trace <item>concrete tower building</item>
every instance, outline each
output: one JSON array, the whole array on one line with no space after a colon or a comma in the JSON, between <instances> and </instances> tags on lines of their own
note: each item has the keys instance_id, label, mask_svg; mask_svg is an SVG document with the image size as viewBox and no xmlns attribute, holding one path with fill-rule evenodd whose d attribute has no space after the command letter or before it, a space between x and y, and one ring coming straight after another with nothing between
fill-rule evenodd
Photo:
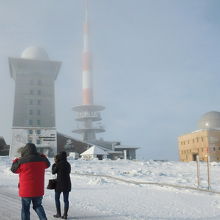
<instances>
[{"instance_id":1,"label":"concrete tower building","mask_svg":"<svg viewBox=\"0 0 220 220\"><path fill-rule=\"evenodd\" d=\"M90 53L89 49L88 18L88 3L86 0L85 9L85 19L84 23L83 48L83 62L82 79L83 101L82 105L74 107L73 110L77 112L76 120L80 123L77 129L76 128L73 132L83 135L82 136L83 141L92 141L96 140L96 133L104 132L105 130L101 124L100 125L101 118L100 111L104 110L104 107L99 105L95 105L93 102L93 92L92 77L90 65ZM98 124L96 123L99 122Z\"/></svg>"},{"instance_id":2,"label":"concrete tower building","mask_svg":"<svg viewBox=\"0 0 220 220\"><path fill-rule=\"evenodd\" d=\"M27 142L36 144L38 151L51 156L57 152L57 135L55 121L55 104L54 83L58 74L62 62L52 61L49 59L48 55L44 49L37 47L30 47L23 51L21 58L14 58L10 57L9 60L10 75L15 81L15 91L14 110L12 132L12 143L10 149L10 156L12 157L18 154L18 149L26 144Z\"/></svg>"}]
</instances>

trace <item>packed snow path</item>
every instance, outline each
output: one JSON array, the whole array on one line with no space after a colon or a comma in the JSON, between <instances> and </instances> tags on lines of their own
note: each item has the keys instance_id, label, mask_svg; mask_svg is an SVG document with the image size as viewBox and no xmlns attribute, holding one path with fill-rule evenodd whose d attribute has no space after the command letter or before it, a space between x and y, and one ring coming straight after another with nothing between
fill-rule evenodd
<instances>
[{"instance_id":1,"label":"packed snow path","mask_svg":"<svg viewBox=\"0 0 220 220\"><path fill-rule=\"evenodd\" d=\"M20 220L21 207L21 203L20 199L15 191L7 187L0 187L0 219L3 220ZM124 218L123 216L117 215L98 213L96 212L98 211L92 211L88 209L83 209L77 205L75 207L71 206L69 213L68 219L85 220L96 220L94 219L101 220L122 220L126 220L129 218ZM54 204L49 198L45 197L43 201L43 205L47 215L48 220L53 220L56 218L52 217L55 213L55 209ZM31 214L31 220L37 220L39 219L34 211L31 206L30 210Z\"/></svg>"},{"instance_id":2,"label":"packed snow path","mask_svg":"<svg viewBox=\"0 0 220 220\"><path fill-rule=\"evenodd\" d=\"M74 201L73 196L70 202L70 207L69 219L96 220L193 220L197 219L206 220L220 220L220 200L219 196L196 192L177 190L155 186L143 187L136 187L124 185L120 186L112 187L107 190L106 187L92 188L76 187L71 194L73 194L76 198ZM20 220L20 199L17 195L17 191L7 187L0 187L0 206L1 220ZM49 220L54 219L53 216L55 210L52 195L46 194L43 201L44 206ZM31 219L36 220L38 219L31 207ZM108 194L101 196L103 192Z\"/></svg>"}]
</instances>

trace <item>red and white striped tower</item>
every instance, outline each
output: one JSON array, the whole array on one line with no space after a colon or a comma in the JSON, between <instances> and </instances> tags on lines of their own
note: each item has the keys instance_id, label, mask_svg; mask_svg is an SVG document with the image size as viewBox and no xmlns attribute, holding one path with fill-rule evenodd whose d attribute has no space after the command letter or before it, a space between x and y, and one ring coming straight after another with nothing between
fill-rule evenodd
<instances>
[{"instance_id":1,"label":"red and white striped tower","mask_svg":"<svg viewBox=\"0 0 220 220\"><path fill-rule=\"evenodd\" d=\"M90 64L89 42L89 35L88 14L88 1L85 1L85 17L83 31L84 31L83 36L83 49L82 60L83 62L82 78L83 99L83 104L86 105L92 105L93 103L93 97L92 80Z\"/></svg>"},{"instance_id":2,"label":"red and white striped tower","mask_svg":"<svg viewBox=\"0 0 220 220\"><path fill-rule=\"evenodd\" d=\"M100 112L101 111L105 109L104 107L99 105L95 105L93 102L93 90L91 68L91 61L90 59L91 55L89 49L89 36L88 13L88 0L85 0L85 17L83 27L83 44L82 65L83 63L82 70L82 92L83 90L82 96L83 100L82 101L82 105L74 107L73 110L77 112L77 114L76 121L80 122L80 125L72 132L77 133L82 135L84 141L91 141L96 140L96 133L104 132L105 130L101 124L100 123L100 122L97 124L93 123L95 122L101 121L101 117Z\"/></svg>"}]
</instances>

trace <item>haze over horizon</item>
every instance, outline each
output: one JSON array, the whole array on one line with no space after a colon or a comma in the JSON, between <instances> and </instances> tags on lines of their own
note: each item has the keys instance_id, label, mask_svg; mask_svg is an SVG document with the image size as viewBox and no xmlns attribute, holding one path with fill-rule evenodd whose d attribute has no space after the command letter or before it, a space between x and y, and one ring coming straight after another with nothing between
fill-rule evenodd
<instances>
[{"instance_id":1,"label":"haze over horizon","mask_svg":"<svg viewBox=\"0 0 220 220\"><path fill-rule=\"evenodd\" d=\"M220 89L219 84L220 52L220 16L219 12L220 1L214 0L188 0L184 1L168 0L137 0L89 0L90 47L92 54L92 69L94 84L94 103L107 107L102 113L103 123L106 128L106 132L96 136L109 140L121 141L122 144L141 147L137 152L139 159L159 159L178 160L178 136L197 130L197 123L203 114L210 111L220 111L219 100ZM0 38L0 98L2 102L0 110L0 133L10 145L13 112L14 90L14 82L9 73L8 57L20 57L22 52L29 46L40 46L46 50L51 60L62 61L62 67L56 82L56 126L58 131L79 139L81 137L71 133L76 126L75 115L71 107L82 104L81 77L82 69L81 65L83 38L82 28L84 12L83 10L84 0L65 0L61 2L56 0L38 1L29 0L7 1L2 0L0 11L0 27L2 31Z\"/></svg>"}]
</instances>

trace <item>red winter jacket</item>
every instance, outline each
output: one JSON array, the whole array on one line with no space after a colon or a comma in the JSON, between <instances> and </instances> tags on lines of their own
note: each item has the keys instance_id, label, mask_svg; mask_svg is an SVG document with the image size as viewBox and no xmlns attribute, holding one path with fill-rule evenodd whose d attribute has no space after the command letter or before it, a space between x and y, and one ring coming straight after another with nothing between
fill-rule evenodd
<instances>
[{"instance_id":1,"label":"red winter jacket","mask_svg":"<svg viewBox=\"0 0 220 220\"><path fill-rule=\"evenodd\" d=\"M40 155L37 151L36 146L33 144L27 144L24 148L22 152L22 157L14 160L12 165L11 170L14 173L19 173L19 196L22 197L39 197L44 195L44 181L45 169L49 167L50 166L50 162L48 160L44 155Z\"/></svg>"}]
</instances>

